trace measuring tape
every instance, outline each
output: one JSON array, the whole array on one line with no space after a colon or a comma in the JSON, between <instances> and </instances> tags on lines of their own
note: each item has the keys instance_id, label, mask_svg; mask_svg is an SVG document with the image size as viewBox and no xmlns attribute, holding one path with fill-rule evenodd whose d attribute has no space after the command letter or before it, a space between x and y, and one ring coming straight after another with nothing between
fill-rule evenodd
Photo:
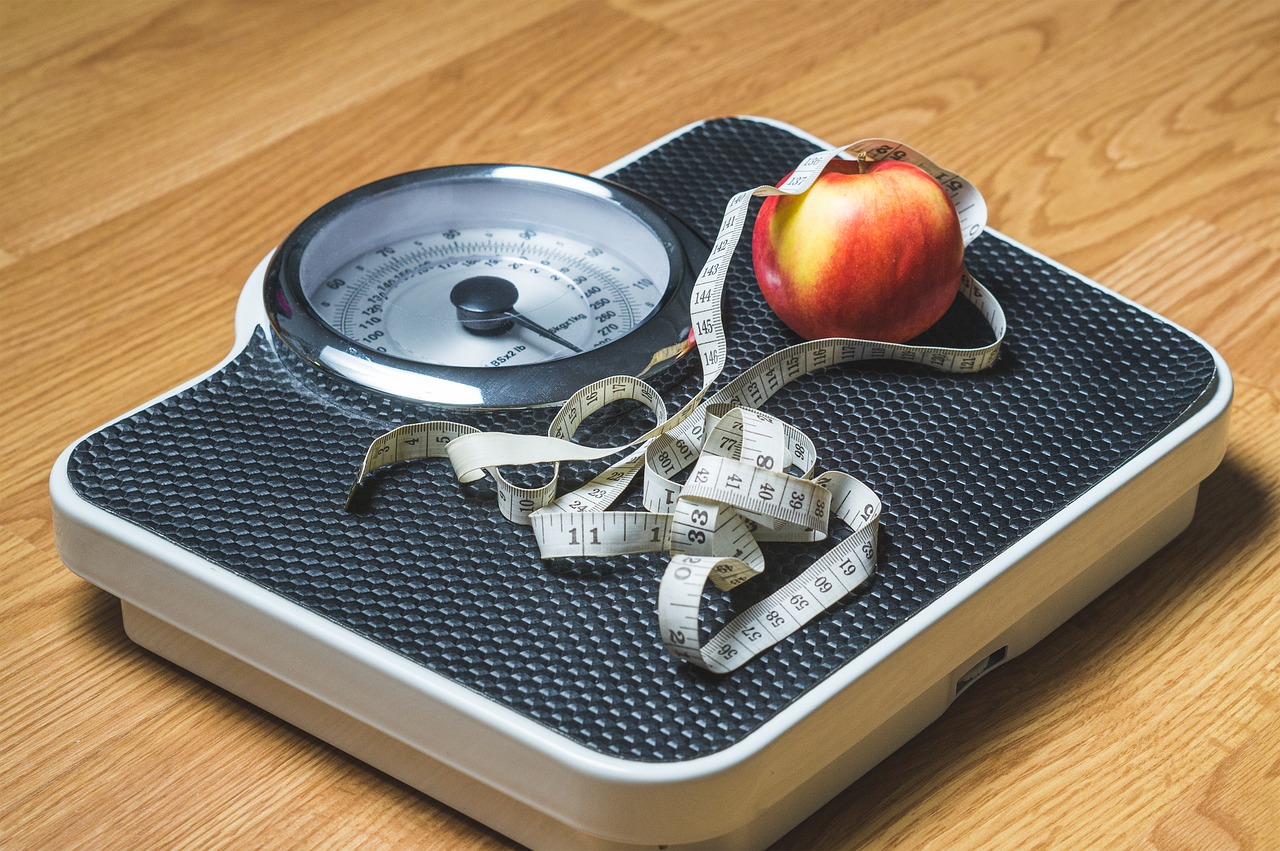
<instances>
[{"instance_id":1,"label":"measuring tape","mask_svg":"<svg viewBox=\"0 0 1280 851\"><path fill-rule=\"evenodd\" d=\"M959 216L965 246L984 230L988 208L979 191L963 177L941 168L910 147L890 140L871 139L809 155L780 186L759 186L733 195L690 297L693 338L701 360L702 382L694 396L670 417L659 394L641 379L623 375L596 381L573 394L555 416L545 436L484 432L463 424L438 421L405 425L376 438L369 447L347 503L373 471L404 461L447 456L462 483L488 476L495 482L500 509L509 521L532 526L542 558L601 556L662 551L672 555L658 588L658 626L663 644L673 656L719 674L732 671L829 609L873 574L881 501L868 486L840 470L815 474L817 458L812 441L797 428L757 409L789 383L825 368L868 360L909 361L945 372L970 373L989 368L997 358L1007 325L996 298L965 270L959 292L978 309L995 335L992 344L971 348L904 345L848 338L819 339L786 347L757 362L708 395L727 363L728 341L721 315L724 282L753 198L806 192L833 158L850 154L869 161L888 159L910 162L932 175L949 195ZM707 582L726 592L765 570L760 541L812 542L826 539L832 517L850 528L845 537L792 581L737 615L704 641L701 613ZM635 401L654 413L655 426L621 447L590 447L572 441L577 428L594 413L619 401ZM580 488L557 495L560 461L594 461L622 453L622 457ZM502 475L502 467L553 463L549 480L532 488L514 485ZM609 511L610 507L643 471L643 511Z\"/></svg>"}]
</instances>

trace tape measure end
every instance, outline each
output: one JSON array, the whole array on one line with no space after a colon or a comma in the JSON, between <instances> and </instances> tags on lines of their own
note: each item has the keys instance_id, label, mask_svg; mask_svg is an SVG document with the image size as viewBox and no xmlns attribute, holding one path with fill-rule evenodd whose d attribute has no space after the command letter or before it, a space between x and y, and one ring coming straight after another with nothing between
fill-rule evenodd
<instances>
[{"instance_id":1,"label":"tape measure end","mask_svg":"<svg viewBox=\"0 0 1280 851\"><path fill-rule=\"evenodd\" d=\"M349 513L354 513L360 500L363 490L362 486L363 482L363 476L355 480L348 490L344 506L344 510Z\"/></svg>"}]
</instances>

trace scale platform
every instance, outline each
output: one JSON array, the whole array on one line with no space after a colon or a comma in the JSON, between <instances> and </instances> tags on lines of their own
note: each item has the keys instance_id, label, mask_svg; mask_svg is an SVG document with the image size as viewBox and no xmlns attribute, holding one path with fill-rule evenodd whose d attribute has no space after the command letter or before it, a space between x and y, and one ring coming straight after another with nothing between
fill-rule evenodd
<instances>
[{"instance_id":1,"label":"scale platform","mask_svg":"<svg viewBox=\"0 0 1280 851\"><path fill-rule=\"evenodd\" d=\"M656 629L656 593L666 560L658 554L542 562L530 532L501 518L488 484L460 485L444 460L405 464L378 473L358 511L344 511L344 500L370 439L403 423L448 418L492 429L544 434L551 409L458 414L363 391L313 370L276 344L261 303L265 260L246 285L237 309L235 349L217 368L84 437L61 454L50 479L59 551L71 570L119 598L131 639L532 848L756 848L774 841L935 719L984 673L1030 647L1186 527L1200 484L1223 457L1232 378L1218 354L1190 333L991 230L967 248L966 265L1002 303L1010 327L997 364L983 373L956 376L902 363L864 363L824 370L790 385L763 407L808 429L823 469L843 469L867 482L883 500L877 573L830 611L728 676L711 675L668 656ZM704 236L712 236L731 193L778 179L823 143L775 121L737 117L702 122L671 134L597 173L658 200ZM731 351L727 377L795 339L770 313L751 277L749 238L742 241L728 279L724 313ZM830 544L765 544L768 572L728 594L708 593L708 620L718 624L790 580ZM939 345L978 345L989 331L959 303L929 335ZM687 358L657 382L676 402L694 392L696 364ZM634 425L607 418L599 428L631 436Z\"/></svg>"}]
</instances>

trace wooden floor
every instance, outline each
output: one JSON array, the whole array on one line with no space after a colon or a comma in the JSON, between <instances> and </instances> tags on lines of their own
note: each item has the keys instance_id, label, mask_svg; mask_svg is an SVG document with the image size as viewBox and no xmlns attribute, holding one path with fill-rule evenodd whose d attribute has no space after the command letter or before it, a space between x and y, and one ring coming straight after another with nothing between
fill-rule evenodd
<instances>
[{"instance_id":1,"label":"wooden floor","mask_svg":"<svg viewBox=\"0 0 1280 851\"><path fill-rule=\"evenodd\" d=\"M504 848L505 838L132 645L123 634L116 600L68 572L55 551L47 480L57 452L85 432L212 366L230 349L234 304L245 276L299 219L332 196L378 176L448 162L520 161L588 172L693 119L732 114L771 115L838 144L873 135L904 140L972 179L989 199L992 226L1188 327L1222 351L1236 379L1229 451L1205 485L1193 527L1031 651L991 674L929 729L811 816L780 843L780 848L1280 848L1280 504L1280 8L1274 0L1046 0L882 3L662 2L236 2L0 0L0 554L0 657L0 847L273 847Z\"/></svg>"}]
</instances>

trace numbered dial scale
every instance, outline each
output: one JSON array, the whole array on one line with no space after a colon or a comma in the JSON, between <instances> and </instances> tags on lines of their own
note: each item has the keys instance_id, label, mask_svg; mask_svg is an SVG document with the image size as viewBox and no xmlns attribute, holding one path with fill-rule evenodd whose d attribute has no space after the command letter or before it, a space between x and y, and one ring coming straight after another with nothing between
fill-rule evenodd
<instances>
[{"instance_id":1,"label":"numbered dial scale","mask_svg":"<svg viewBox=\"0 0 1280 851\"><path fill-rule=\"evenodd\" d=\"M707 249L693 231L653 201L602 180L550 169L507 165L463 165L428 169L387 178L346 193L315 212L287 238L266 273L266 311L279 337L300 356L352 382L377 391L441 406L503 408L556 404L589 382L616 374L642 375L665 366L681 352L689 331L688 295Z\"/></svg>"}]
</instances>

